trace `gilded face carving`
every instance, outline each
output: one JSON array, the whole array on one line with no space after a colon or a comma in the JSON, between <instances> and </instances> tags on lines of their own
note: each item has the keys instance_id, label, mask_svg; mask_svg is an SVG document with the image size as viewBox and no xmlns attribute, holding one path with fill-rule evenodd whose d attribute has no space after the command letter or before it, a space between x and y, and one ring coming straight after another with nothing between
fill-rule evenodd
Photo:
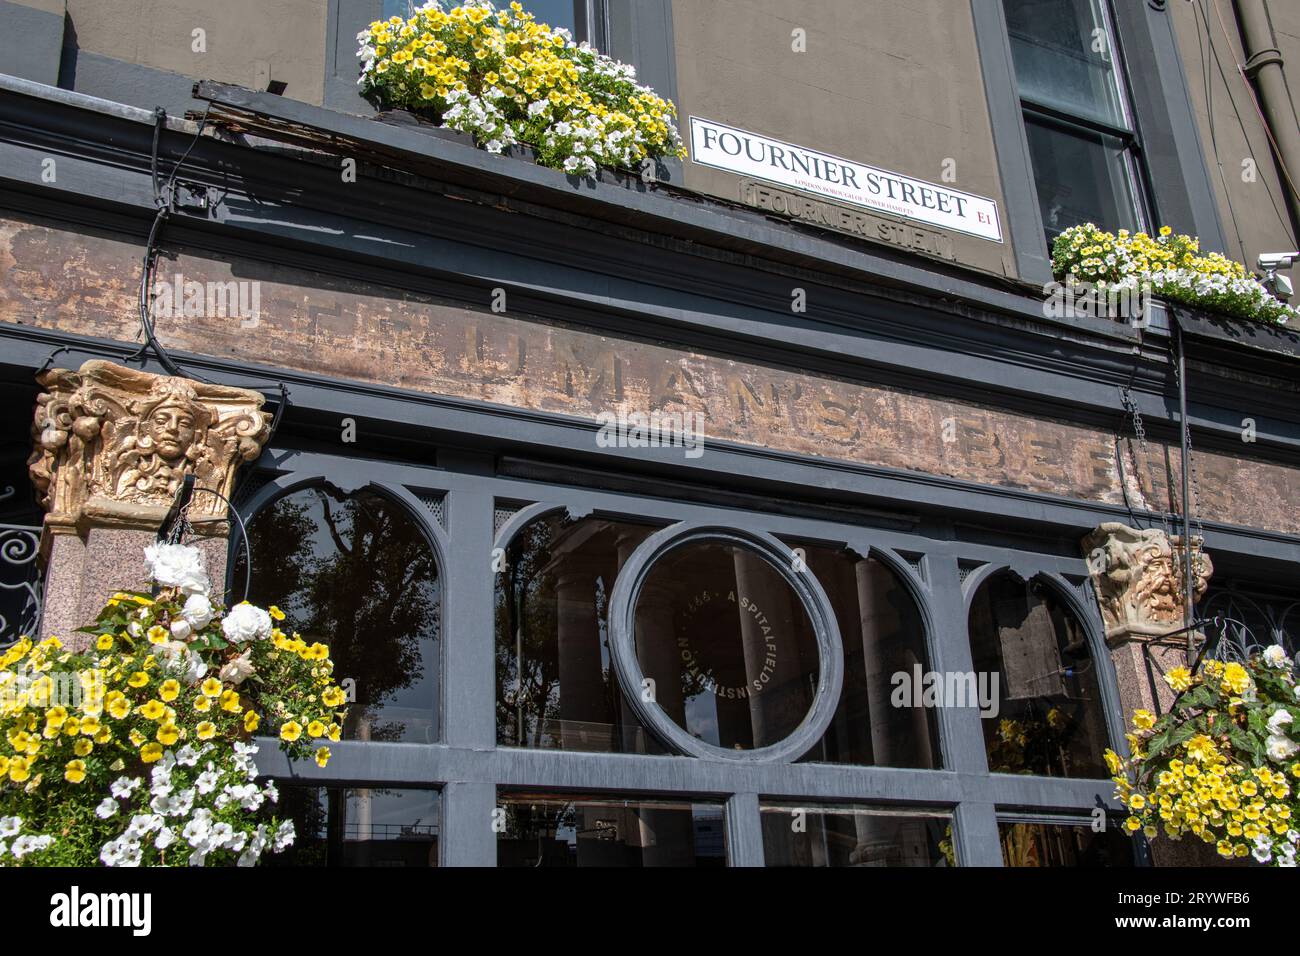
<instances>
[{"instance_id":1,"label":"gilded face carving","mask_svg":"<svg viewBox=\"0 0 1300 956\"><path fill-rule=\"evenodd\" d=\"M181 405L165 404L155 409L144 423L144 430L153 441L159 456L168 461L174 461L183 457L195 438L195 416L190 409Z\"/></svg>"}]
</instances>

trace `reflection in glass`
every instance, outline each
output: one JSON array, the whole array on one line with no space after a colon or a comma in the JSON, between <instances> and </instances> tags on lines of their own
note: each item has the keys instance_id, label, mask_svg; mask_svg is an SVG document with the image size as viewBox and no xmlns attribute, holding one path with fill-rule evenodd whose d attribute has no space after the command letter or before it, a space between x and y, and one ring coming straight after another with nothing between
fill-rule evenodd
<instances>
[{"instance_id":1,"label":"reflection in glass","mask_svg":"<svg viewBox=\"0 0 1300 956\"><path fill-rule=\"evenodd\" d=\"M1070 227L1091 222L1106 230L1137 229L1136 208L1124 143L1113 136L1064 126L1026 112L1026 130L1044 226L1052 237Z\"/></svg>"},{"instance_id":2,"label":"reflection in glass","mask_svg":"<svg viewBox=\"0 0 1300 956\"><path fill-rule=\"evenodd\" d=\"M297 836L292 847L280 854L263 857L272 866L352 866L427 867L438 866L438 840L440 821L440 794L434 790L410 789L366 789L310 787L280 784L279 814L293 820Z\"/></svg>"},{"instance_id":3,"label":"reflection in glass","mask_svg":"<svg viewBox=\"0 0 1300 956\"><path fill-rule=\"evenodd\" d=\"M1021 97L1037 104L1118 127L1128 127L1122 108L1113 45L1097 0L1004 0L1017 82Z\"/></svg>"},{"instance_id":4,"label":"reflection in glass","mask_svg":"<svg viewBox=\"0 0 1300 956\"><path fill-rule=\"evenodd\" d=\"M1066 777L1103 778L1110 776L1100 758L1108 743L1094 662L1082 624L1045 585L1036 580L1026 583L1009 572L1000 572L983 584L973 600L968 623L975 671L994 673L999 677L1000 702L998 716L982 720L991 771Z\"/></svg>"},{"instance_id":5,"label":"reflection in glass","mask_svg":"<svg viewBox=\"0 0 1300 956\"><path fill-rule=\"evenodd\" d=\"M249 600L262 606L277 604L306 641L328 643L335 663L335 679L356 693L344 727L344 739L430 743L438 740L438 671L441 612L441 586L436 560L427 538L401 505L369 489L346 496L326 487L311 487L282 496L258 512L248 524L253 569ZM232 580L242 587L244 573L242 549L238 549Z\"/></svg>"},{"instance_id":6,"label":"reflection in glass","mask_svg":"<svg viewBox=\"0 0 1300 956\"><path fill-rule=\"evenodd\" d=\"M726 866L726 852L723 808L720 804L664 800L627 800L614 797L578 797L559 795L502 795L497 802L505 810L506 830L498 835L498 866L585 866L612 867L689 866Z\"/></svg>"},{"instance_id":7,"label":"reflection in glass","mask_svg":"<svg viewBox=\"0 0 1300 956\"><path fill-rule=\"evenodd\" d=\"M660 746L645 732L620 691L610 652L607 606L618 570L654 527L597 518L571 519L559 512L540 518L518 532L506 550L504 570L495 575L497 740L501 745L605 752L662 753Z\"/></svg>"},{"instance_id":8,"label":"reflection in glass","mask_svg":"<svg viewBox=\"0 0 1300 956\"><path fill-rule=\"evenodd\" d=\"M1095 832L1089 824L1050 824L1038 822L999 821L999 829L1004 865L1008 867L1126 867L1134 865L1133 845L1117 823L1108 827L1102 832Z\"/></svg>"},{"instance_id":9,"label":"reflection in glass","mask_svg":"<svg viewBox=\"0 0 1300 956\"><path fill-rule=\"evenodd\" d=\"M861 807L782 804L763 804L761 810L765 866L834 867L864 866L881 867L941 867L954 865L951 832L951 816L947 814L892 811Z\"/></svg>"},{"instance_id":10,"label":"reflection in glass","mask_svg":"<svg viewBox=\"0 0 1300 956\"><path fill-rule=\"evenodd\" d=\"M898 674L913 682L929 670L923 621L915 601L898 575L876 558L863 559L848 550L837 551L801 542L791 542L804 550L806 565L825 590L836 615L844 653L844 685L835 715L823 738L803 759L807 761L931 769L940 764L933 708L910 706L914 698L906 694L907 706L893 706Z\"/></svg>"},{"instance_id":11,"label":"reflection in glass","mask_svg":"<svg viewBox=\"0 0 1300 956\"><path fill-rule=\"evenodd\" d=\"M771 563L749 548L711 542L685 544L661 556L646 576L636 602L635 635L637 656L644 676L653 681L657 704L691 735L714 746L746 750L776 744L791 734L807 716L814 699L818 674L818 652L811 621L798 594Z\"/></svg>"}]
</instances>

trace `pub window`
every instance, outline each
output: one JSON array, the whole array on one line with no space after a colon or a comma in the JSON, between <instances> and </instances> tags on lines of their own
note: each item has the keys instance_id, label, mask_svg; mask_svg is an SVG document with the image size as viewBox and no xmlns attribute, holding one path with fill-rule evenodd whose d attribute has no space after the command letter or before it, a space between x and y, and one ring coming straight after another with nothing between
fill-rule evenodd
<instances>
[{"instance_id":1,"label":"pub window","mask_svg":"<svg viewBox=\"0 0 1300 956\"><path fill-rule=\"evenodd\" d=\"M328 644L335 666L334 677L351 696L342 736L348 740L430 743L439 740L439 673L442 583L431 543L406 508L386 495L368 488L346 495L324 484L288 492L262 508L246 525L252 562L248 599L259 606L278 605L305 640ZM245 570L243 549L237 549L232 575L234 600L241 599Z\"/></svg>"},{"instance_id":2,"label":"pub window","mask_svg":"<svg viewBox=\"0 0 1300 956\"><path fill-rule=\"evenodd\" d=\"M497 801L504 818L504 827L498 832L498 866L619 867L721 867L728 863L722 803L667 799L631 799L614 796L541 794L502 794Z\"/></svg>"},{"instance_id":3,"label":"pub window","mask_svg":"<svg viewBox=\"0 0 1300 956\"><path fill-rule=\"evenodd\" d=\"M947 813L848 806L818 806L765 802L760 806L765 863L769 867L943 867L956 865L953 848L951 816Z\"/></svg>"},{"instance_id":4,"label":"pub window","mask_svg":"<svg viewBox=\"0 0 1300 956\"><path fill-rule=\"evenodd\" d=\"M900 681L910 687L929 671L924 622L918 604L897 572L876 557L862 558L852 552L791 542L802 551L805 562L826 593L836 616L844 653L843 687L833 720L817 745L802 758L806 761L928 769L940 766L934 708L915 705L915 694L902 695L903 706L896 706Z\"/></svg>"},{"instance_id":5,"label":"pub window","mask_svg":"<svg viewBox=\"0 0 1300 956\"><path fill-rule=\"evenodd\" d=\"M1137 134L1127 95L1121 57L1107 0L1004 0L1010 43L1040 207L1049 246L1060 231L1089 221L1107 230L1143 228Z\"/></svg>"},{"instance_id":6,"label":"pub window","mask_svg":"<svg viewBox=\"0 0 1300 956\"><path fill-rule=\"evenodd\" d=\"M1039 819L1011 816L1000 819L998 826L1004 865L1008 867L1129 867L1134 865L1135 843L1125 833L1119 820L1112 819L1107 826L1100 830L1089 821Z\"/></svg>"},{"instance_id":7,"label":"pub window","mask_svg":"<svg viewBox=\"0 0 1300 956\"><path fill-rule=\"evenodd\" d=\"M998 678L997 712L981 713L990 770L994 772L1098 779L1110 776L1101 758L1109 744L1094 657L1083 624L1050 588L1038 578L1027 582L1004 570L983 583L975 596L968 616L973 663L977 674Z\"/></svg>"},{"instance_id":8,"label":"pub window","mask_svg":"<svg viewBox=\"0 0 1300 956\"><path fill-rule=\"evenodd\" d=\"M279 782L278 814L294 822L296 836L290 848L279 854L269 854L263 859L270 866L438 867L438 841L440 825L440 794L437 790L378 787L311 787Z\"/></svg>"},{"instance_id":9,"label":"pub window","mask_svg":"<svg viewBox=\"0 0 1300 956\"><path fill-rule=\"evenodd\" d=\"M502 746L608 752L663 753L661 746L644 729L621 692L611 656L608 622L609 599L619 570L639 544L655 530L652 526L592 517L573 520L561 511L535 519L515 535L505 552L503 568L495 575L497 740Z\"/></svg>"}]
</instances>

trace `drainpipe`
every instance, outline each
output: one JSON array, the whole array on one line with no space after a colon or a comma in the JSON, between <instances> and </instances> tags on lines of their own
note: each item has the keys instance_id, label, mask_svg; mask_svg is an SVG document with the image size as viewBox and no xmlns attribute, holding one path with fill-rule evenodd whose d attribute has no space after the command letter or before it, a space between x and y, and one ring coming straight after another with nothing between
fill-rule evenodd
<instances>
[{"instance_id":1,"label":"drainpipe","mask_svg":"<svg viewBox=\"0 0 1300 956\"><path fill-rule=\"evenodd\" d=\"M1266 0L1233 0L1239 24L1246 61L1243 72L1256 83L1261 107L1269 125L1280 160L1294 176L1300 176L1300 127L1283 68L1283 58L1277 46L1270 20ZM1288 182L1284 171L1283 181L1293 221L1300 224L1300 196L1296 196L1296 186Z\"/></svg>"}]
</instances>

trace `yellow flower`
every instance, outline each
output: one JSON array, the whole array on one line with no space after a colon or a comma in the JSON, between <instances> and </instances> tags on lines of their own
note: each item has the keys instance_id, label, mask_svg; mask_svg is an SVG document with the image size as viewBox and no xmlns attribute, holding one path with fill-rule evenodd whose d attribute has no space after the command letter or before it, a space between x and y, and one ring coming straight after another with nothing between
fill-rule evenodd
<instances>
[{"instance_id":1,"label":"yellow flower","mask_svg":"<svg viewBox=\"0 0 1300 956\"><path fill-rule=\"evenodd\" d=\"M128 699L119 691L114 690L108 693L105 700L105 706L111 716L119 720L124 718L130 713L130 704Z\"/></svg>"},{"instance_id":2,"label":"yellow flower","mask_svg":"<svg viewBox=\"0 0 1300 956\"><path fill-rule=\"evenodd\" d=\"M148 675L142 671L136 671L130 677L127 682L130 687L135 688L141 688L148 684L149 680Z\"/></svg>"},{"instance_id":3,"label":"yellow flower","mask_svg":"<svg viewBox=\"0 0 1300 956\"><path fill-rule=\"evenodd\" d=\"M315 754L316 763L323 768L327 765L331 755L329 748L323 746L318 748Z\"/></svg>"},{"instance_id":4,"label":"yellow flower","mask_svg":"<svg viewBox=\"0 0 1300 956\"><path fill-rule=\"evenodd\" d=\"M210 710L212 702L211 698L204 696L199 696L194 701L194 708L196 712L205 713Z\"/></svg>"},{"instance_id":5,"label":"yellow flower","mask_svg":"<svg viewBox=\"0 0 1300 956\"><path fill-rule=\"evenodd\" d=\"M315 738L320 738L326 736L326 727L320 720L311 720L307 727L307 732L310 737Z\"/></svg>"},{"instance_id":6,"label":"yellow flower","mask_svg":"<svg viewBox=\"0 0 1300 956\"><path fill-rule=\"evenodd\" d=\"M1238 695L1244 693L1251 683L1250 675L1242 665L1232 662L1225 667L1223 677L1225 688Z\"/></svg>"},{"instance_id":7,"label":"yellow flower","mask_svg":"<svg viewBox=\"0 0 1300 956\"><path fill-rule=\"evenodd\" d=\"M1155 716L1150 711L1143 709L1137 709L1133 715L1133 725L1137 728L1143 730L1147 730L1154 726L1155 720Z\"/></svg>"},{"instance_id":8,"label":"yellow flower","mask_svg":"<svg viewBox=\"0 0 1300 956\"><path fill-rule=\"evenodd\" d=\"M211 698L215 698L221 695L222 691L222 686L221 681L213 677L208 677L202 684L200 688L202 694L207 697Z\"/></svg>"},{"instance_id":9,"label":"yellow flower","mask_svg":"<svg viewBox=\"0 0 1300 956\"><path fill-rule=\"evenodd\" d=\"M330 725L328 732L328 738L333 742L339 742L341 738L341 726L336 723Z\"/></svg>"},{"instance_id":10,"label":"yellow flower","mask_svg":"<svg viewBox=\"0 0 1300 956\"><path fill-rule=\"evenodd\" d=\"M246 732L251 733L257 730L260 723L260 717L254 710L248 710L245 715L243 725Z\"/></svg>"},{"instance_id":11,"label":"yellow flower","mask_svg":"<svg viewBox=\"0 0 1300 956\"><path fill-rule=\"evenodd\" d=\"M157 741L165 746L170 746L176 743L179 738L179 729L175 724L169 723L165 723L159 727L156 736Z\"/></svg>"},{"instance_id":12,"label":"yellow flower","mask_svg":"<svg viewBox=\"0 0 1300 956\"><path fill-rule=\"evenodd\" d=\"M134 746L139 747L148 739L138 730L133 728L129 733L128 738Z\"/></svg>"},{"instance_id":13,"label":"yellow flower","mask_svg":"<svg viewBox=\"0 0 1300 956\"><path fill-rule=\"evenodd\" d=\"M231 690L226 690L221 696L220 703L222 710L236 714L240 713L243 709L240 703L240 697L237 691Z\"/></svg>"},{"instance_id":14,"label":"yellow flower","mask_svg":"<svg viewBox=\"0 0 1300 956\"><path fill-rule=\"evenodd\" d=\"M1172 228L1166 225L1159 228L1159 233L1161 237L1166 237L1170 236L1172 232Z\"/></svg>"},{"instance_id":15,"label":"yellow flower","mask_svg":"<svg viewBox=\"0 0 1300 956\"><path fill-rule=\"evenodd\" d=\"M325 705L332 708L341 706L346 701L346 696L344 692L340 687L335 686L327 689L322 695L322 700Z\"/></svg>"},{"instance_id":16,"label":"yellow flower","mask_svg":"<svg viewBox=\"0 0 1300 956\"><path fill-rule=\"evenodd\" d=\"M94 745L90 739L82 738L77 741L74 745L74 754L78 757L86 757L93 751Z\"/></svg>"},{"instance_id":17,"label":"yellow flower","mask_svg":"<svg viewBox=\"0 0 1300 956\"><path fill-rule=\"evenodd\" d=\"M284 612L275 605L271 605L268 609L268 613L273 620L278 621L282 621L286 618Z\"/></svg>"},{"instance_id":18,"label":"yellow flower","mask_svg":"<svg viewBox=\"0 0 1300 956\"><path fill-rule=\"evenodd\" d=\"M25 757L13 757L9 763L9 777L12 782L17 783L24 783L30 778L30 760Z\"/></svg>"},{"instance_id":19,"label":"yellow flower","mask_svg":"<svg viewBox=\"0 0 1300 956\"><path fill-rule=\"evenodd\" d=\"M171 702L179 695L181 688L179 682L174 679L168 679L159 687L159 694L162 700L166 702Z\"/></svg>"},{"instance_id":20,"label":"yellow flower","mask_svg":"<svg viewBox=\"0 0 1300 956\"><path fill-rule=\"evenodd\" d=\"M114 637L110 634L101 634L96 642L96 647L98 651L105 652L109 651L113 648L114 642Z\"/></svg>"},{"instance_id":21,"label":"yellow flower","mask_svg":"<svg viewBox=\"0 0 1300 956\"><path fill-rule=\"evenodd\" d=\"M137 709L139 714L147 719L156 721L163 717L166 713L166 709L160 701L156 700L151 700Z\"/></svg>"},{"instance_id":22,"label":"yellow flower","mask_svg":"<svg viewBox=\"0 0 1300 956\"><path fill-rule=\"evenodd\" d=\"M1124 825L1131 833L1141 829L1143 825L1141 820L1135 816L1129 816L1126 820Z\"/></svg>"},{"instance_id":23,"label":"yellow flower","mask_svg":"<svg viewBox=\"0 0 1300 956\"><path fill-rule=\"evenodd\" d=\"M1166 674L1164 679L1174 691L1179 692L1187 690L1192 685L1192 675L1186 667L1180 666L1172 669Z\"/></svg>"},{"instance_id":24,"label":"yellow flower","mask_svg":"<svg viewBox=\"0 0 1300 956\"><path fill-rule=\"evenodd\" d=\"M203 741L209 740L216 736L217 732L217 728L215 724L210 721L203 721L196 726L196 733L199 739Z\"/></svg>"},{"instance_id":25,"label":"yellow flower","mask_svg":"<svg viewBox=\"0 0 1300 956\"><path fill-rule=\"evenodd\" d=\"M64 776L67 781L75 784L83 781L86 776L86 767L84 761L77 759L68 762L65 767L65 772Z\"/></svg>"},{"instance_id":26,"label":"yellow flower","mask_svg":"<svg viewBox=\"0 0 1300 956\"><path fill-rule=\"evenodd\" d=\"M159 743L146 743L141 749L140 754L140 758L145 764L156 762L162 758L163 754L163 748Z\"/></svg>"},{"instance_id":27,"label":"yellow flower","mask_svg":"<svg viewBox=\"0 0 1300 956\"><path fill-rule=\"evenodd\" d=\"M301 737L302 731L301 725L294 721L290 721L282 726L280 732L281 739L290 742L295 742Z\"/></svg>"}]
</instances>

